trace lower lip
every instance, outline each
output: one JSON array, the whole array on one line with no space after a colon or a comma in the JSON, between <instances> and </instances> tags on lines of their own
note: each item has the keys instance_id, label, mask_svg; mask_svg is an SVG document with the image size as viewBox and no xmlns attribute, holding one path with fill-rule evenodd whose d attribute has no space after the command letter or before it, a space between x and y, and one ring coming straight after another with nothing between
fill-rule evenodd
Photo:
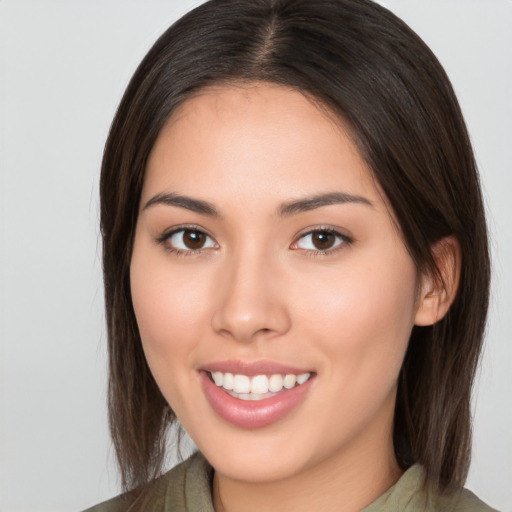
<instances>
[{"instance_id":1,"label":"lower lip","mask_svg":"<svg viewBox=\"0 0 512 512\"><path fill-rule=\"evenodd\" d=\"M254 401L250 400L244 400L233 397L213 382L205 371L201 371L200 376L202 387L207 399L214 410L222 419L236 426L247 429L257 429L275 423L284 417L304 399L314 379L313 375L303 384L288 390L284 389L277 395L261 400Z\"/></svg>"}]
</instances>

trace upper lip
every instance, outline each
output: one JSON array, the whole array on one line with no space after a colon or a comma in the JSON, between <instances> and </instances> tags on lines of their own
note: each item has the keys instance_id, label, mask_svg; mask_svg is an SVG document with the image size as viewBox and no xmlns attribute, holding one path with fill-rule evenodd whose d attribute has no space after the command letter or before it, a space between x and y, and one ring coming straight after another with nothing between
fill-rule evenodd
<instances>
[{"instance_id":1,"label":"upper lip","mask_svg":"<svg viewBox=\"0 0 512 512\"><path fill-rule=\"evenodd\" d=\"M291 374L298 375L306 373L312 373L311 369L300 368L268 360L253 361L253 362L237 360L226 360L209 363L198 368L203 371L228 373L245 375L247 376L280 374L282 375Z\"/></svg>"}]
</instances>

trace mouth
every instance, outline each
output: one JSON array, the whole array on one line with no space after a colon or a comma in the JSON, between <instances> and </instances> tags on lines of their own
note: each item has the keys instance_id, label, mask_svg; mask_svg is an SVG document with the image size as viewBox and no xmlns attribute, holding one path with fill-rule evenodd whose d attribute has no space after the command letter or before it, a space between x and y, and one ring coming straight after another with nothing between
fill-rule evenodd
<instances>
[{"instance_id":1,"label":"mouth","mask_svg":"<svg viewBox=\"0 0 512 512\"><path fill-rule=\"evenodd\" d=\"M207 374L212 382L231 396L240 400L255 401L264 400L275 396L284 390L290 390L307 382L311 378L312 373L308 372L297 374L289 373L283 374L275 373L270 375L262 374L251 376L239 373L234 374L229 372L213 371L209 371Z\"/></svg>"},{"instance_id":2,"label":"mouth","mask_svg":"<svg viewBox=\"0 0 512 512\"><path fill-rule=\"evenodd\" d=\"M246 364L238 362L226 362L209 365L200 370L199 374L204 394L212 409L218 416L232 425L246 429L254 429L264 427L275 423L284 418L297 409L305 402L311 388L316 380L316 373L312 371L306 371L271 363Z\"/></svg>"}]
</instances>

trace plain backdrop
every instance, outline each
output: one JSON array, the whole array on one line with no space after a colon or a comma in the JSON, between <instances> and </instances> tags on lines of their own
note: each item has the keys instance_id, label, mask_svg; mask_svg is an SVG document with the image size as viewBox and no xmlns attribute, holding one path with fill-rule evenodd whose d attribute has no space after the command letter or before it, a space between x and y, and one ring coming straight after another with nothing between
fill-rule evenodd
<instances>
[{"instance_id":1,"label":"plain backdrop","mask_svg":"<svg viewBox=\"0 0 512 512\"><path fill-rule=\"evenodd\" d=\"M78 511L119 492L107 430L105 400L106 356L98 226L97 188L101 155L108 128L127 81L154 40L174 20L200 1L180 0L0 0L0 472L0 512ZM512 512L512 209L510 197L512 185L512 0L383 0L384 4L410 24L434 50L450 75L464 111L479 162L491 229L494 267L492 303L485 352L475 394L474 457L467 485L483 499L503 511Z\"/></svg>"}]
</instances>

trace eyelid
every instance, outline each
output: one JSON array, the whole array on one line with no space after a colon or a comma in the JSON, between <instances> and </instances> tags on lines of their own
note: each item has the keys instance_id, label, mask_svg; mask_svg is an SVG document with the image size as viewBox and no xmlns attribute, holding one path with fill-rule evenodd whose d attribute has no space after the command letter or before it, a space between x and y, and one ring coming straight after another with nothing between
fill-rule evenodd
<instances>
[{"instance_id":1,"label":"eyelid","mask_svg":"<svg viewBox=\"0 0 512 512\"><path fill-rule=\"evenodd\" d=\"M156 242L165 246L168 251L182 255L194 255L213 248L219 248L219 244L215 239L206 229L194 224L185 224L174 226L164 231L156 240ZM347 245L351 245L354 241L353 237L342 232L338 229L331 226L317 226L307 228L297 235L294 241L289 247L293 250L298 250L315 255L333 254ZM182 249L171 246L167 243L172 236L179 232L188 230L200 232L213 241L215 247L204 247L197 249ZM301 239L318 232L325 232L333 234L342 241L333 247L325 250L317 249L304 249L296 246Z\"/></svg>"},{"instance_id":2,"label":"eyelid","mask_svg":"<svg viewBox=\"0 0 512 512\"><path fill-rule=\"evenodd\" d=\"M182 224L165 230L156 240L157 243L165 246L167 251L181 255L195 255L207 250L220 247L218 243L212 235L208 233L208 231L198 225L190 224ZM216 247L204 247L197 249L184 249L173 247L168 243L172 236L183 231L194 231L202 233L208 238L212 240Z\"/></svg>"},{"instance_id":3,"label":"eyelid","mask_svg":"<svg viewBox=\"0 0 512 512\"><path fill-rule=\"evenodd\" d=\"M325 255L334 253L346 246L351 245L354 241L353 237L346 234L331 226L316 226L314 227L309 227L295 237L295 241L291 244L290 248L294 250L299 250L314 255ZM324 232L333 234L342 241L333 247L325 250L317 249L304 249L297 246L298 243L301 239L318 232Z\"/></svg>"}]
</instances>

